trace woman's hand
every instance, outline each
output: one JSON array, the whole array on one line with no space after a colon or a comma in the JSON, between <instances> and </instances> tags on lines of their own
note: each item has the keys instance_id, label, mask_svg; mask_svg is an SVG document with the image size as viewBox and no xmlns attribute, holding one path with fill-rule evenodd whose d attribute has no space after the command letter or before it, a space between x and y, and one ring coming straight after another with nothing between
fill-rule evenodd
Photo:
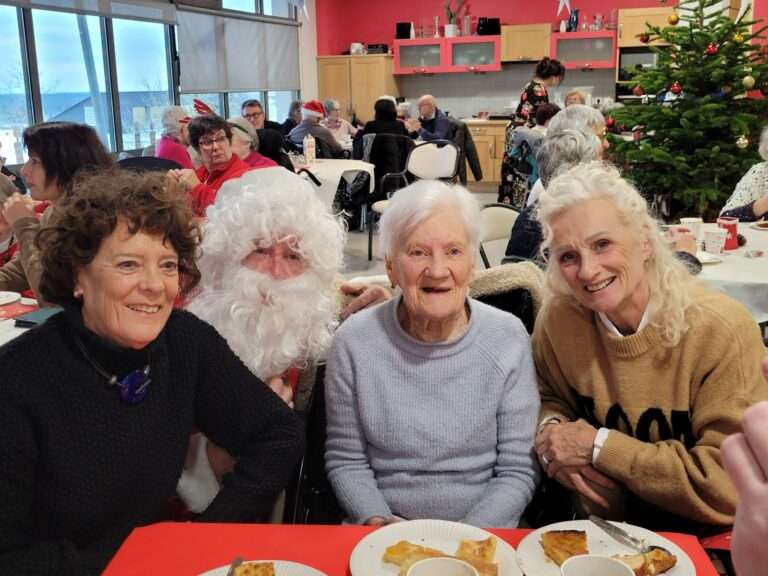
<instances>
[{"instance_id":1,"label":"woman's hand","mask_svg":"<svg viewBox=\"0 0 768 576\"><path fill-rule=\"evenodd\" d=\"M294 408L293 397L293 390L290 385L286 384L282 378L278 377L273 377L268 379L267 384L290 408Z\"/></svg>"},{"instance_id":2,"label":"woman's hand","mask_svg":"<svg viewBox=\"0 0 768 576\"><path fill-rule=\"evenodd\" d=\"M369 526L374 526L379 527L388 525L403 521L401 518L393 517L374 516L367 519L363 524Z\"/></svg>"},{"instance_id":3,"label":"woman's hand","mask_svg":"<svg viewBox=\"0 0 768 576\"><path fill-rule=\"evenodd\" d=\"M536 436L535 445L536 451L543 468L549 477L555 477L562 467L572 467L591 466L594 441L598 430L585 421L580 419L576 421L543 426Z\"/></svg>"},{"instance_id":4,"label":"woman's hand","mask_svg":"<svg viewBox=\"0 0 768 576\"><path fill-rule=\"evenodd\" d=\"M553 477L557 481L568 489L579 494L588 501L593 503L605 509L609 509L611 504L604 494L605 492L616 491L620 488L615 481L596 470L592 465L583 466L561 467Z\"/></svg>"},{"instance_id":5,"label":"woman's hand","mask_svg":"<svg viewBox=\"0 0 768 576\"><path fill-rule=\"evenodd\" d=\"M207 439L206 449L206 453L210 466L220 484L223 476L233 470L237 460L226 450L216 445L209 439Z\"/></svg>"},{"instance_id":6,"label":"woman's hand","mask_svg":"<svg viewBox=\"0 0 768 576\"><path fill-rule=\"evenodd\" d=\"M340 286L340 291L345 295L354 297L341 311L340 316L343 321L356 312L385 301L392 297L391 292L386 288L382 286L374 284L361 284L345 283Z\"/></svg>"},{"instance_id":7,"label":"woman's hand","mask_svg":"<svg viewBox=\"0 0 768 576\"><path fill-rule=\"evenodd\" d=\"M666 239L670 246L670 249L674 252L686 252L694 256L695 256L698 250L697 239L689 229L684 227L678 227L674 228L670 228L665 235Z\"/></svg>"},{"instance_id":8,"label":"woman's hand","mask_svg":"<svg viewBox=\"0 0 768 576\"><path fill-rule=\"evenodd\" d=\"M8 226L13 226L19 220L30 217L34 218L36 217L34 209L35 203L30 197L22 195L18 193L15 193L5 201L3 208L3 217Z\"/></svg>"},{"instance_id":9,"label":"woman's hand","mask_svg":"<svg viewBox=\"0 0 768 576\"><path fill-rule=\"evenodd\" d=\"M168 175L185 189L185 191L189 191L201 183L194 170L188 169L179 169L177 170L170 170Z\"/></svg>"}]
</instances>

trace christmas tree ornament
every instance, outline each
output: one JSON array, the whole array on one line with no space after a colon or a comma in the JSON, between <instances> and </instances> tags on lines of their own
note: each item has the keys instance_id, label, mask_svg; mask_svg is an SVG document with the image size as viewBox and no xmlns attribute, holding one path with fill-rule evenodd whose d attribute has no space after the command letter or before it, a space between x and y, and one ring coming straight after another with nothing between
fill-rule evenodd
<instances>
[{"instance_id":1,"label":"christmas tree ornament","mask_svg":"<svg viewBox=\"0 0 768 576\"><path fill-rule=\"evenodd\" d=\"M750 90L755 86L756 81L754 77L750 75L746 75L742 80L742 84L745 89Z\"/></svg>"},{"instance_id":2,"label":"christmas tree ornament","mask_svg":"<svg viewBox=\"0 0 768 576\"><path fill-rule=\"evenodd\" d=\"M707 47L705 51L707 55L711 56L716 55L718 51L718 47L717 46L714 42L710 42Z\"/></svg>"},{"instance_id":3,"label":"christmas tree ornament","mask_svg":"<svg viewBox=\"0 0 768 576\"><path fill-rule=\"evenodd\" d=\"M679 16L678 14L675 10L673 13L669 15L668 19L668 23L672 26L676 26L677 25L679 21Z\"/></svg>"},{"instance_id":4,"label":"christmas tree ornament","mask_svg":"<svg viewBox=\"0 0 768 576\"><path fill-rule=\"evenodd\" d=\"M643 43L649 43L650 39L650 34L646 32L645 32L643 33L642 33L638 36L639 40Z\"/></svg>"},{"instance_id":5,"label":"christmas tree ornament","mask_svg":"<svg viewBox=\"0 0 768 576\"><path fill-rule=\"evenodd\" d=\"M670 90L673 94L678 95L682 92L682 87L678 81L676 81L671 85Z\"/></svg>"},{"instance_id":6,"label":"christmas tree ornament","mask_svg":"<svg viewBox=\"0 0 768 576\"><path fill-rule=\"evenodd\" d=\"M737 43L741 43L744 42L744 36L740 33L736 32L733 37L733 41Z\"/></svg>"},{"instance_id":7,"label":"christmas tree ornament","mask_svg":"<svg viewBox=\"0 0 768 576\"><path fill-rule=\"evenodd\" d=\"M644 91L640 85L637 85L633 88L632 93L636 96L640 96L644 95Z\"/></svg>"},{"instance_id":8,"label":"christmas tree ornament","mask_svg":"<svg viewBox=\"0 0 768 576\"><path fill-rule=\"evenodd\" d=\"M641 102L643 105L647 105L649 103L649 99L648 95L644 95L646 94L642 95Z\"/></svg>"},{"instance_id":9,"label":"christmas tree ornament","mask_svg":"<svg viewBox=\"0 0 768 576\"><path fill-rule=\"evenodd\" d=\"M615 119L612 117L610 116L606 118L605 123L605 124L607 128L612 128L615 124Z\"/></svg>"},{"instance_id":10,"label":"christmas tree ornament","mask_svg":"<svg viewBox=\"0 0 768 576\"><path fill-rule=\"evenodd\" d=\"M745 135L742 135L737 138L736 142L736 146L740 149L745 149L747 148L749 144L749 140L748 139Z\"/></svg>"},{"instance_id":11,"label":"christmas tree ornament","mask_svg":"<svg viewBox=\"0 0 768 576\"><path fill-rule=\"evenodd\" d=\"M731 93L732 91L732 86L729 84L727 84L722 87L722 92L727 95Z\"/></svg>"}]
</instances>

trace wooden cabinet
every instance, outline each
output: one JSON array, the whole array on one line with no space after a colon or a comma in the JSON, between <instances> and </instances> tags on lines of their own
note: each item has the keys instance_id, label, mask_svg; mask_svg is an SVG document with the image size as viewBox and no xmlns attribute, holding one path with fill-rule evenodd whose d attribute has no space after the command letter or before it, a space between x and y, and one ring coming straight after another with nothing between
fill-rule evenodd
<instances>
[{"instance_id":1,"label":"wooden cabinet","mask_svg":"<svg viewBox=\"0 0 768 576\"><path fill-rule=\"evenodd\" d=\"M483 173L483 182L501 182L501 168L504 152L505 133L508 122L500 121L468 120L467 123L473 139ZM467 166L468 181L475 181L470 168Z\"/></svg>"},{"instance_id":2,"label":"wooden cabinet","mask_svg":"<svg viewBox=\"0 0 768 576\"><path fill-rule=\"evenodd\" d=\"M373 106L377 98L385 94L397 96L398 92L393 73L393 58L388 55L361 55L357 56L331 56L318 58L318 76L319 96L321 100L332 98L339 101L345 118L350 120L354 111L361 122L372 120L374 116Z\"/></svg>"},{"instance_id":3,"label":"wooden cabinet","mask_svg":"<svg viewBox=\"0 0 768 576\"><path fill-rule=\"evenodd\" d=\"M549 56L550 44L551 24L545 24L515 25L501 26L501 62L524 61L537 61L544 57Z\"/></svg>"},{"instance_id":4,"label":"wooden cabinet","mask_svg":"<svg viewBox=\"0 0 768 576\"><path fill-rule=\"evenodd\" d=\"M659 7L655 8L621 9L618 12L618 47L642 47L658 43L645 43L641 42L638 36L647 31L647 24L655 26L664 27L669 26L668 18L672 13L674 9L671 7Z\"/></svg>"}]
</instances>

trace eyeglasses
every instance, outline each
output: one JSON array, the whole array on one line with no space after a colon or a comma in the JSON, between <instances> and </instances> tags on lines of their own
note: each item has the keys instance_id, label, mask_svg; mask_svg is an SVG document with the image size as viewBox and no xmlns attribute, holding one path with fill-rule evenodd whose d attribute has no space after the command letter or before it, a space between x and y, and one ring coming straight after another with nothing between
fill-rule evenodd
<instances>
[{"instance_id":1,"label":"eyeglasses","mask_svg":"<svg viewBox=\"0 0 768 576\"><path fill-rule=\"evenodd\" d=\"M255 119L263 115L263 110L259 112L249 113L243 114L243 117L250 120L251 119Z\"/></svg>"},{"instance_id":2,"label":"eyeglasses","mask_svg":"<svg viewBox=\"0 0 768 576\"><path fill-rule=\"evenodd\" d=\"M199 147L203 149L210 149L214 147L215 144L220 146L229 141L226 136L218 136L212 139L204 139L199 140Z\"/></svg>"}]
</instances>

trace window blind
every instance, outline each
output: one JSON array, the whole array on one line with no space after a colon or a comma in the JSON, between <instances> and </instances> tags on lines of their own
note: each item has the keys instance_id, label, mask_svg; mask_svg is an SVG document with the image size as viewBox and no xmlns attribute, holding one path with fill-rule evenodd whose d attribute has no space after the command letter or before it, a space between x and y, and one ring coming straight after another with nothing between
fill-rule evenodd
<instances>
[{"instance_id":1,"label":"window blind","mask_svg":"<svg viewBox=\"0 0 768 576\"><path fill-rule=\"evenodd\" d=\"M155 0L4 0L0 3L28 8L47 9L108 17L133 19L154 22L159 22L171 25L176 24L176 6L167 1Z\"/></svg>"}]
</instances>

